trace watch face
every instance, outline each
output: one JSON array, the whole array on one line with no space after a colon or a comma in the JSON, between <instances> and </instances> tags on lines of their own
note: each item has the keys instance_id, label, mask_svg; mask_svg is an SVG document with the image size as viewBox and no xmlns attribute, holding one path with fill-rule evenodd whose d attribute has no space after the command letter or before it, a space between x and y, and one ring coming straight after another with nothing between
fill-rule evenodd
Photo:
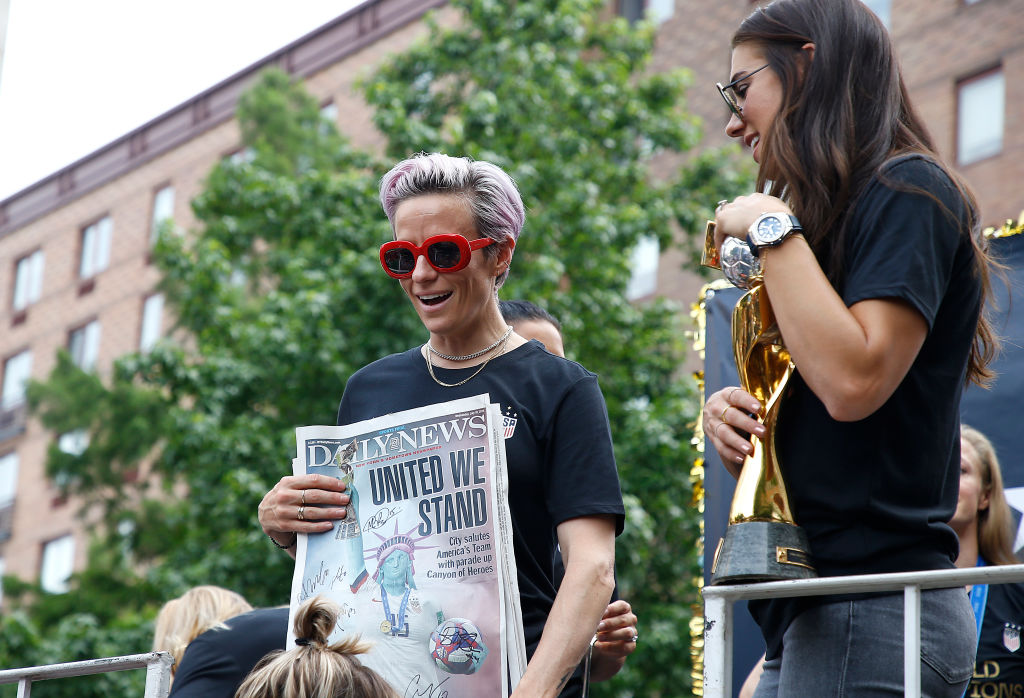
<instances>
[{"instance_id":1,"label":"watch face","mask_svg":"<svg viewBox=\"0 0 1024 698\"><path fill-rule=\"evenodd\" d=\"M780 218L772 216L768 216L763 218L758 224L757 229L757 237L760 242L765 243L771 242L779 239L783 233L783 224Z\"/></svg>"}]
</instances>

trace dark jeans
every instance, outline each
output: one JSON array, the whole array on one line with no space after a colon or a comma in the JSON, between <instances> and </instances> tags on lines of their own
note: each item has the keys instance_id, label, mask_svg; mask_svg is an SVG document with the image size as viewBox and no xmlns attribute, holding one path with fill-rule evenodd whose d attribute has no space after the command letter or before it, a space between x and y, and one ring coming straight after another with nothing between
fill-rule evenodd
<instances>
[{"instance_id":1,"label":"dark jeans","mask_svg":"<svg viewBox=\"0 0 1024 698\"><path fill-rule=\"evenodd\" d=\"M755 698L851 698L904 695L903 666L903 594L831 603L804 611L785 630L783 655L766 663ZM921 695L930 698L961 698L972 674L976 649L976 626L968 597L963 587L921 591Z\"/></svg>"}]
</instances>

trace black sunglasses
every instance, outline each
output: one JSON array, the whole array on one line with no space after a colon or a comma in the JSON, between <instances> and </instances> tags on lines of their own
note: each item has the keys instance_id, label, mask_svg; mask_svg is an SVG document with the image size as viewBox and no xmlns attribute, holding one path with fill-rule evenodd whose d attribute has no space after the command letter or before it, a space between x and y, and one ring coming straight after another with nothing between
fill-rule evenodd
<instances>
[{"instance_id":1,"label":"black sunglasses","mask_svg":"<svg viewBox=\"0 0 1024 698\"><path fill-rule=\"evenodd\" d=\"M738 104L735 94L735 86L762 70L770 66L766 64L742 76L723 86L721 83L716 83L716 87L732 113L742 119L743 117L742 109Z\"/></svg>"}]
</instances>

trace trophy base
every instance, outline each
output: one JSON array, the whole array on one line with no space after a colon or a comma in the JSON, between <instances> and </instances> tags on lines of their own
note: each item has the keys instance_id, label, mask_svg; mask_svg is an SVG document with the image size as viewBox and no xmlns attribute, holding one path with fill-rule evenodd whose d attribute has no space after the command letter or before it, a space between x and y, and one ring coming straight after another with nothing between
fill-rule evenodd
<instances>
[{"instance_id":1,"label":"trophy base","mask_svg":"<svg viewBox=\"0 0 1024 698\"><path fill-rule=\"evenodd\" d=\"M728 525L716 551L711 576L711 585L747 583L813 578L818 576L811 562L807 537L803 529L795 525L776 521L748 521Z\"/></svg>"}]
</instances>

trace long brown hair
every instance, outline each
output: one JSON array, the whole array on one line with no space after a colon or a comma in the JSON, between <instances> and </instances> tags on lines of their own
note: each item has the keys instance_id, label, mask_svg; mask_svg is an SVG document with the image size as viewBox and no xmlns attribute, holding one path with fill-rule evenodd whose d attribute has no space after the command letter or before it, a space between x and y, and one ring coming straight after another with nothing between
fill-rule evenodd
<instances>
[{"instance_id":1,"label":"long brown hair","mask_svg":"<svg viewBox=\"0 0 1024 698\"><path fill-rule=\"evenodd\" d=\"M983 307L969 359L967 375L972 382L985 385L993 375L988 366L998 351L998 339L984 310L991 295L989 269L991 262L980 231L976 201L968 186L938 155L927 130L912 107L889 34L874 13L857 0L778 0L751 13L733 36L732 45L756 43L783 86L780 113L761 140L762 161L757 180L758 190L785 199L801 222L805 236L834 288L842 286L845 229L854 200L888 160L898 155L916 153L931 159L944 171L959 192L968 218L966 232L975 250L975 272L981 282ZM814 43L813 59L800 47Z\"/></svg>"},{"instance_id":2,"label":"long brown hair","mask_svg":"<svg viewBox=\"0 0 1024 698\"><path fill-rule=\"evenodd\" d=\"M1011 510L1006 500L1000 466L992 444L981 432L967 425L961 425L961 436L974 450L978 457L977 467L983 490L989 495L989 503L987 508L978 512L978 547L980 555L988 563L997 565L1010 564L1020 564L1013 551L1013 520Z\"/></svg>"}]
</instances>

